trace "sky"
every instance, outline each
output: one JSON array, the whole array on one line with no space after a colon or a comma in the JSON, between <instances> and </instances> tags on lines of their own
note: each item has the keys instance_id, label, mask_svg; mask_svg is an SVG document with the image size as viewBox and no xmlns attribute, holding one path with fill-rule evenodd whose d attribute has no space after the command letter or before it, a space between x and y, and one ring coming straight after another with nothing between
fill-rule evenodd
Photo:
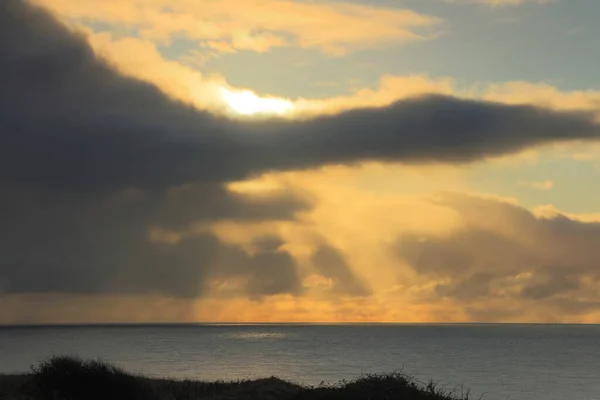
<instances>
[{"instance_id":1,"label":"sky","mask_svg":"<svg viewBox=\"0 0 600 400\"><path fill-rule=\"evenodd\" d=\"M2 0L0 10L0 324L44 323L181 322L488 322L600 323L600 144L600 84L597 78L600 2L593 0L169 0Z\"/></svg>"}]
</instances>

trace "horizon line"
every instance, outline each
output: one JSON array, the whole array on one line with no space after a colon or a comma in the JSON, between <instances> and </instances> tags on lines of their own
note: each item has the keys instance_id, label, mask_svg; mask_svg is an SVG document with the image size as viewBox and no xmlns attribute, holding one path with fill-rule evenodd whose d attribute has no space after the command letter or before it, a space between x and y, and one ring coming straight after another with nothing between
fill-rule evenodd
<instances>
[{"instance_id":1,"label":"horizon line","mask_svg":"<svg viewBox=\"0 0 600 400\"><path fill-rule=\"evenodd\" d=\"M600 323L580 323L572 322L568 323L546 322L390 322L386 321L378 322L313 322L308 321L304 322L93 322L71 323L16 323L4 324L0 323L0 328L25 328L80 327L150 327L155 326L170 327L217 327L221 326L225 327L246 326L362 326L374 325L401 326L454 326L458 325L465 326L485 325L526 326L599 326Z\"/></svg>"}]
</instances>

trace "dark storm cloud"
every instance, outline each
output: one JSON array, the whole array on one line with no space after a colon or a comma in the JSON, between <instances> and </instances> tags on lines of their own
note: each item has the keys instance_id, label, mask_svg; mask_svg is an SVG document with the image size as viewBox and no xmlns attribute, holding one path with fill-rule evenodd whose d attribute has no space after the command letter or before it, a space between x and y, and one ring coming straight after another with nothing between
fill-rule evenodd
<instances>
[{"instance_id":1,"label":"dark storm cloud","mask_svg":"<svg viewBox=\"0 0 600 400\"><path fill-rule=\"evenodd\" d=\"M181 297L202 296L210 277L226 276L247 279L247 293L253 296L289 292L297 293L300 285L291 256L285 251L273 252L260 250L252 256L207 234L187 236L173 243L157 243L148 239L151 228L184 232L195 223L227 219L246 220L290 219L307 204L292 193L282 193L266 198L250 198L227 191L212 168L228 169L236 160L226 160L220 147L230 149L227 138L222 142L213 138L221 133L218 121L166 97L153 86L121 76L95 56L82 37L70 32L45 13L20 1L8 0L0 3L0 182L3 195L0 199L0 293L141 293L154 292ZM188 166L190 154L207 161ZM235 267L230 266L228 260L235 260Z\"/></svg>"},{"instance_id":2,"label":"dark storm cloud","mask_svg":"<svg viewBox=\"0 0 600 400\"><path fill-rule=\"evenodd\" d=\"M334 290L340 293L347 294L353 296L365 296L370 294L370 290L359 280L350 267L341 253L333 247L327 245L323 245L312 255L312 263L315 269L323 276L332 280L334 284Z\"/></svg>"},{"instance_id":3,"label":"dark storm cloud","mask_svg":"<svg viewBox=\"0 0 600 400\"><path fill-rule=\"evenodd\" d=\"M264 267L257 258L271 257L272 250L259 248L255 257L248 256L239 248L224 244L209 234L187 235L171 243L150 240L150 229L155 228L175 232L188 230L193 223L226 219L246 220L285 219L292 218L293 213L304 205L290 196L275 196L268 199L252 200L226 192L222 187L212 184L204 184L175 189L160 194L137 191L128 191L107 196L90 197L77 195L40 192L26 192L14 188L6 191L0 201L0 292L15 293L25 292L116 293L157 292L186 297L202 295L208 277L215 276L245 277L260 274L267 268L273 282L286 281L285 285L276 288L264 287L268 291L296 291L299 281L290 282L295 275L290 274L290 264L285 252L279 252L278 258L283 261L280 270L276 270L272 257ZM256 296L262 287L252 287L252 294Z\"/></svg>"},{"instance_id":4,"label":"dark storm cloud","mask_svg":"<svg viewBox=\"0 0 600 400\"><path fill-rule=\"evenodd\" d=\"M202 294L210 276L232 276L246 278L249 296L300 292L297 268L290 254L278 248L265 247L252 257L208 234L187 237L176 243L154 243L147 238L150 229L185 230L193 223L227 219L290 219L307 204L291 195L254 200L228 192L222 183L271 170L305 168L334 163L351 163L370 159L404 161L470 161L546 142L597 137L600 131L590 114L555 112L538 108L469 101L448 97L427 97L403 101L386 108L358 110L307 121L267 121L239 122L216 117L169 98L152 85L120 74L95 55L82 35L71 32L44 11L19 0L1 0L0 5L0 216L0 292L110 292L125 293L158 292L187 297ZM336 268L337 279L352 279ZM222 260L237 260L235 268Z\"/></svg>"},{"instance_id":5,"label":"dark storm cloud","mask_svg":"<svg viewBox=\"0 0 600 400\"><path fill-rule=\"evenodd\" d=\"M251 299L259 299L264 296L288 293L294 295L301 295L302 291L300 270L296 261L291 254L281 247L285 244L279 237L273 236L259 238L254 241L251 255L241 251L235 252L231 251L222 253L216 263L217 267L214 273L215 277L224 278L234 276L242 279L244 291Z\"/></svg>"},{"instance_id":6,"label":"dark storm cloud","mask_svg":"<svg viewBox=\"0 0 600 400\"><path fill-rule=\"evenodd\" d=\"M600 222L581 222L560 214L549 218L539 218L523 208L495 200L459 195L445 194L440 203L450 207L459 213L465 225L453 234L441 237L404 236L398 241L397 252L418 274L427 279L444 282L437 285L432 294L432 299L449 298L476 306L471 308L478 311L476 316L484 315L483 304L497 300L504 300L508 308L513 300L520 304L524 301L550 305L558 311L572 312L573 303L599 304L600 270L597 263L600 258ZM589 311L589 307L582 307L580 311Z\"/></svg>"},{"instance_id":7,"label":"dark storm cloud","mask_svg":"<svg viewBox=\"0 0 600 400\"><path fill-rule=\"evenodd\" d=\"M590 114L558 112L528 106L512 106L436 96L405 100L384 108L363 109L301 122L278 121L234 122L207 114L168 98L153 86L117 73L95 55L82 36L72 33L45 13L19 0L4 0L0 6L0 130L0 177L3 181L81 190L98 190L117 187L163 188L196 180L228 180L242 178L262 171L311 167L334 163L350 163L370 159L405 161L434 161L463 162L515 151L525 147L554 141L598 137L600 130Z\"/></svg>"}]
</instances>

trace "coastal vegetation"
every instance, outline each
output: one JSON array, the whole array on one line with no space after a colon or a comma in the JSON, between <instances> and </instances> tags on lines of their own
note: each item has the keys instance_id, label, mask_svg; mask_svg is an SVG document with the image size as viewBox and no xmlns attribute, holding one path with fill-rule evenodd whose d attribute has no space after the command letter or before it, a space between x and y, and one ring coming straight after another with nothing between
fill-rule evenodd
<instances>
[{"instance_id":1,"label":"coastal vegetation","mask_svg":"<svg viewBox=\"0 0 600 400\"><path fill-rule=\"evenodd\" d=\"M220 381L214 382L150 378L128 373L118 367L99 360L84 360L74 357L54 357L31 368L31 373L16 375L0 375L0 400L394 400L467 400L469 396L468 392L461 390L450 390L438 386L431 382L426 384L400 373L364 376L352 381L343 381L333 385L325 384L314 386L303 386L273 377L263 379L231 382Z\"/></svg>"}]
</instances>

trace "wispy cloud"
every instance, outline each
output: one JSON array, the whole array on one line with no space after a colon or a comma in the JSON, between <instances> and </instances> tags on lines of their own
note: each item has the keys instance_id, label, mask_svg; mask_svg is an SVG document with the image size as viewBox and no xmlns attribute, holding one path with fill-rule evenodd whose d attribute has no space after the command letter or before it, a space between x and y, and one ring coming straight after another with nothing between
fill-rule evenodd
<instances>
[{"instance_id":1,"label":"wispy cloud","mask_svg":"<svg viewBox=\"0 0 600 400\"><path fill-rule=\"evenodd\" d=\"M116 24L134 29L143 38L167 43L174 38L183 37L198 41L203 45L220 52L234 52L240 50L249 50L263 52L275 47L292 46L314 49L333 55L341 55L351 51L373 46L422 40L428 37L427 30L441 22L439 18L397 8L384 8L340 2L309 2L286 0L231 0L209 1L174 1L162 0L149 2L142 0L123 1L119 0L36 0L40 3L71 19Z\"/></svg>"},{"instance_id":2,"label":"wispy cloud","mask_svg":"<svg viewBox=\"0 0 600 400\"><path fill-rule=\"evenodd\" d=\"M550 190L554 188L554 182L551 180L546 180L544 181L530 182L524 181L520 181L519 184L521 186L539 190Z\"/></svg>"}]
</instances>

